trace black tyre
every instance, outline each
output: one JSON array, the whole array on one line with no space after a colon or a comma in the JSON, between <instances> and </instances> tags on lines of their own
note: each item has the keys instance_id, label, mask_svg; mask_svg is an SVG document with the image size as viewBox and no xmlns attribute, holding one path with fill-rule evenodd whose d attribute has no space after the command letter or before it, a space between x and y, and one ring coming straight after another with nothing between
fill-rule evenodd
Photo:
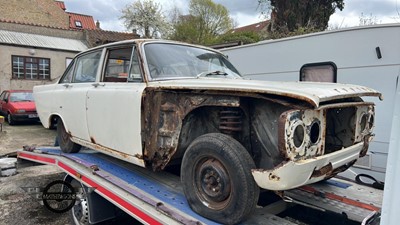
<instances>
[{"instance_id":1,"label":"black tyre","mask_svg":"<svg viewBox=\"0 0 400 225\"><path fill-rule=\"evenodd\" d=\"M77 153L81 149L81 145L75 143L71 141L70 136L66 131L63 123L61 119L58 119L57 126L57 131L58 141L61 151L67 153Z\"/></svg>"},{"instance_id":2,"label":"black tyre","mask_svg":"<svg viewBox=\"0 0 400 225\"><path fill-rule=\"evenodd\" d=\"M15 123L15 121L12 117L10 113L8 113L7 116L7 121L9 125L14 125Z\"/></svg>"},{"instance_id":3,"label":"black tyre","mask_svg":"<svg viewBox=\"0 0 400 225\"><path fill-rule=\"evenodd\" d=\"M255 208L259 195L259 188L256 184L250 170L255 168L254 162L249 154L243 146L232 137L218 133L212 133L203 135L195 139L190 145L184 155L181 170L181 180L186 197L191 208L196 212L205 217L224 224L235 224L240 222L248 216Z\"/></svg>"}]
</instances>

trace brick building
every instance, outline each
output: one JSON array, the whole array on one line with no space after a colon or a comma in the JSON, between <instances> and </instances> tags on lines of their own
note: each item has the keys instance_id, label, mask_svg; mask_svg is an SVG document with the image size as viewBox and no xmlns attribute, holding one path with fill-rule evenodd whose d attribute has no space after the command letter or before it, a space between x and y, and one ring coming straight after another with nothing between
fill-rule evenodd
<instances>
[{"instance_id":1,"label":"brick building","mask_svg":"<svg viewBox=\"0 0 400 225\"><path fill-rule=\"evenodd\" d=\"M67 12L64 2L51 0L1 0L0 15L0 92L7 89L31 89L36 85L56 82L61 75L72 58L79 52L101 44L128 39L139 38L137 34L101 30L99 22L95 23L93 16Z\"/></svg>"}]
</instances>

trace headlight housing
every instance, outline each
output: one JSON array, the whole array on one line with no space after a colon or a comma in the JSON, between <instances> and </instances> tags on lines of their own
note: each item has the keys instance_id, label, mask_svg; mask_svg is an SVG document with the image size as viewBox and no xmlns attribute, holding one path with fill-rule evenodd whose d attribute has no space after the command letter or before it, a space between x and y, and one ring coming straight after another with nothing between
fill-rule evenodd
<instances>
[{"instance_id":1,"label":"headlight housing","mask_svg":"<svg viewBox=\"0 0 400 225\"><path fill-rule=\"evenodd\" d=\"M283 141L280 145L281 152L286 152L286 157L292 160L296 160L309 158L321 155L323 154L323 141L325 122L324 115L322 110L295 110L291 111L287 111L281 115L281 127L285 128L280 132L285 134L283 136Z\"/></svg>"},{"instance_id":2,"label":"headlight housing","mask_svg":"<svg viewBox=\"0 0 400 225\"><path fill-rule=\"evenodd\" d=\"M351 146L357 143L363 142L366 137L370 139L373 135L374 122L375 118L374 104L361 102L356 104L352 103L334 104L330 106L325 106L315 110L290 110L281 114L279 124L279 150L288 160L297 160L306 159L334 152Z\"/></svg>"},{"instance_id":3,"label":"headlight housing","mask_svg":"<svg viewBox=\"0 0 400 225\"><path fill-rule=\"evenodd\" d=\"M355 135L355 141L357 142L362 141L365 136L370 135L371 135L374 127L375 114L374 107L370 105L371 106L366 106L358 107L357 112L356 126Z\"/></svg>"}]
</instances>

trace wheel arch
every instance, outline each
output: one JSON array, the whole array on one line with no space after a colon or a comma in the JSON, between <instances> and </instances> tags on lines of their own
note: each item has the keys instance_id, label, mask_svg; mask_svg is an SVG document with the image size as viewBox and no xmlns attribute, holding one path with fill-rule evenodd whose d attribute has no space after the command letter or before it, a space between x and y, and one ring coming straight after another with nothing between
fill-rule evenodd
<instances>
[{"instance_id":1,"label":"wheel arch","mask_svg":"<svg viewBox=\"0 0 400 225\"><path fill-rule=\"evenodd\" d=\"M236 96L232 93L226 93L222 92L218 93L196 92L188 90L170 90L146 89L143 99L142 106L142 141L144 144L144 156L148 166L150 166L155 170L163 170L172 158L177 159L183 155L183 151L188 144L187 139L193 140L199 135L212 132L220 132L216 120L212 119L213 126L209 126L203 131L191 132L198 135L190 136L190 137L184 135L182 131L188 131L191 129L184 129L190 124L197 124L196 128L205 125L198 122L210 117L204 116L199 119L192 120L193 117L203 113L216 115L217 109L228 108L241 109L241 97Z\"/></svg>"},{"instance_id":2,"label":"wheel arch","mask_svg":"<svg viewBox=\"0 0 400 225\"><path fill-rule=\"evenodd\" d=\"M54 129L56 126L59 119L62 119L60 120L64 121L60 115L58 114L51 114L48 119L47 122L48 123L46 127L50 129ZM65 124L64 122L64 126L67 128Z\"/></svg>"},{"instance_id":3,"label":"wheel arch","mask_svg":"<svg viewBox=\"0 0 400 225\"><path fill-rule=\"evenodd\" d=\"M217 106L205 105L194 109L187 114L186 115L182 122L182 126L177 147L177 150L173 156L173 159L179 163L189 145L199 136L210 133L222 133L230 136L243 145L250 155L254 155L251 151L250 134L248 108L243 106L229 107L223 105ZM224 119L224 117L233 117L232 114L237 117L233 119ZM237 123L236 125L231 125Z\"/></svg>"}]
</instances>

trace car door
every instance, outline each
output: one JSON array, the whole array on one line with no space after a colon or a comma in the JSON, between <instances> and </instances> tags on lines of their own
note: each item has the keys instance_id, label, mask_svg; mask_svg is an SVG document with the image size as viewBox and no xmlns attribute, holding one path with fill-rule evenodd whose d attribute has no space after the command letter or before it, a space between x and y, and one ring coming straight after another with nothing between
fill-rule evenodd
<instances>
[{"instance_id":1,"label":"car door","mask_svg":"<svg viewBox=\"0 0 400 225\"><path fill-rule=\"evenodd\" d=\"M142 79L142 75L140 71L138 58L136 52L135 46L120 46L107 49L104 64L105 66L102 73L101 82L97 83L89 89L87 100L87 119L89 132L92 143L99 145L113 151L113 155L128 157L133 159L133 163L144 166L143 160L138 160L142 154L141 127L141 104L142 94L146 86ZM134 156L133 158L128 156Z\"/></svg>"},{"instance_id":2,"label":"car door","mask_svg":"<svg viewBox=\"0 0 400 225\"><path fill-rule=\"evenodd\" d=\"M5 115L5 112L3 110L3 104L7 103L5 101L5 99L6 91L3 91L0 96L0 114Z\"/></svg>"},{"instance_id":3,"label":"car door","mask_svg":"<svg viewBox=\"0 0 400 225\"><path fill-rule=\"evenodd\" d=\"M0 110L1 114L5 115L5 117L8 113L9 109L9 100L10 92L8 91L3 91L3 92L0 97Z\"/></svg>"},{"instance_id":4,"label":"car door","mask_svg":"<svg viewBox=\"0 0 400 225\"><path fill-rule=\"evenodd\" d=\"M90 141L87 125L86 110L87 93L90 88L93 88L93 85L96 81L99 68L102 51L101 49L86 53L77 57L62 78L52 93L56 102L56 110L61 117L68 133L75 138L87 141Z\"/></svg>"},{"instance_id":5,"label":"car door","mask_svg":"<svg viewBox=\"0 0 400 225\"><path fill-rule=\"evenodd\" d=\"M3 106L4 102L5 91L3 91L0 96L0 114L4 114L3 110Z\"/></svg>"}]
</instances>

